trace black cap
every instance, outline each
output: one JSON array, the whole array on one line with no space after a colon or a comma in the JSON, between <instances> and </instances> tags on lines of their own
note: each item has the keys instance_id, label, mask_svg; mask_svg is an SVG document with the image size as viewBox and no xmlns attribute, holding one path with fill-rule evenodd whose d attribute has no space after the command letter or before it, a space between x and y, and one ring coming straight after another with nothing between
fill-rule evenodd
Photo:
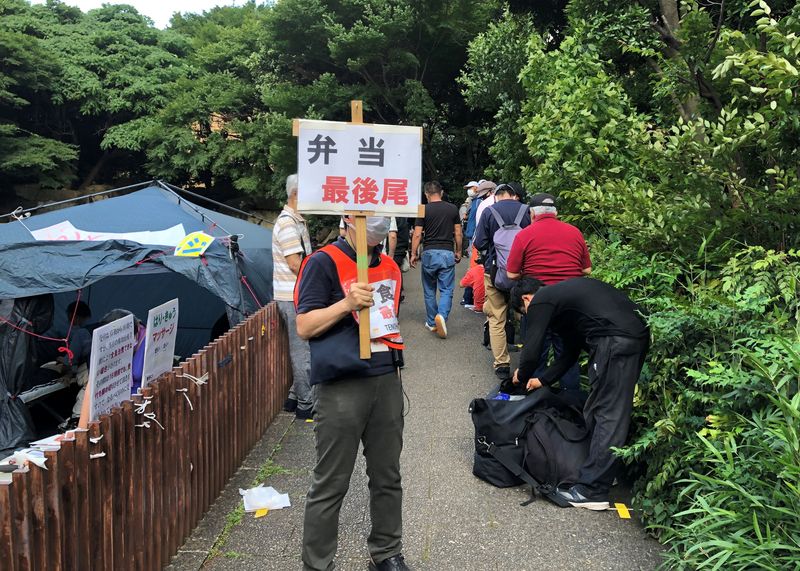
<instances>
[{"instance_id":1,"label":"black cap","mask_svg":"<svg viewBox=\"0 0 800 571\"><path fill-rule=\"evenodd\" d=\"M531 207L547 206L554 207L556 206L555 202L555 198L553 195L546 193L536 193L531 199L529 203Z\"/></svg>"}]
</instances>

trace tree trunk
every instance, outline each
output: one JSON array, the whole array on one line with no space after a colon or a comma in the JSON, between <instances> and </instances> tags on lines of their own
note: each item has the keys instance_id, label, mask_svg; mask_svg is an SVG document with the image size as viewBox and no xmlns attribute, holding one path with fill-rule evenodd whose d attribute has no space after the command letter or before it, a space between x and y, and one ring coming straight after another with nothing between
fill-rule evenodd
<instances>
[{"instance_id":1,"label":"tree trunk","mask_svg":"<svg viewBox=\"0 0 800 571\"><path fill-rule=\"evenodd\" d=\"M678 30L680 22L680 17L678 4L678 0L659 0L659 3L663 21L668 28L671 34L674 35Z\"/></svg>"},{"instance_id":2,"label":"tree trunk","mask_svg":"<svg viewBox=\"0 0 800 571\"><path fill-rule=\"evenodd\" d=\"M110 151L104 151L100 159L96 162L82 182L79 187L80 190L83 190L94 182L94 180L98 175L107 162L111 155Z\"/></svg>"}]
</instances>

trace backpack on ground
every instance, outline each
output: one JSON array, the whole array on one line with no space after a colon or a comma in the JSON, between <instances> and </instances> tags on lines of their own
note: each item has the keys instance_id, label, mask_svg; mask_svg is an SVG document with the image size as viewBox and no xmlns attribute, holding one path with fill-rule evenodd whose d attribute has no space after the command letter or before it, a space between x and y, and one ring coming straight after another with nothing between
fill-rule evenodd
<instances>
[{"instance_id":1,"label":"backpack on ground","mask_svg":"<svg viewBox=\"0 0 800 571\"><path fill-rule=\"evenodd\" d=\"M506 224L501 215L496 208L492 207L488 208L498 225L498 227L493 236L493 242L495 253L492 271L493 284L497 288L508 292L513 286L515 282L508 278L506 270L508 257L515 237L519 232L522 229L520 225L528 208L527 204L521 204L512 224Z\"/></svg>"},{"instance_id":2,"label":"backpack on ground","mask_svg":"<svg viewBox=\"0 0 800 571\"><path fill-rule=\"evenodd\" d=\"M545 387L531 393L522 400L495 400L490 397L472 400L470 410L475 430L475 459L472 474L497 487L511 487L525 483L531 486L531 498L538 493L563 507L570 505L554 494L557 487L567 487L575 483L578 471L588 455L590 435L583 422L582 407L587 395L579 391L553 391Z\"/></svg>"}]
</instances>

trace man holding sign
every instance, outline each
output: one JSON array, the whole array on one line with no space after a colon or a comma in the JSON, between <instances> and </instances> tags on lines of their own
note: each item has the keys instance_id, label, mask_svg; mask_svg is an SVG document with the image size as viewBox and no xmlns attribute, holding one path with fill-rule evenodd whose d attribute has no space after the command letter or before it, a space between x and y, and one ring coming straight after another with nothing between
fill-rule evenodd
<instances>
[{"instance_id":1,"label":"man holding sign","mask_svg":"<svg viewBox=\"0 0 800 571\"><path fill-rule=\"evenodd\" d=\"M363 442L369 480L372 529L368 542L371 559L370 570L408 570L402 555L402 492L399 461L402 447L403 415L403 395L399 371L402 361L403 340L400 336L397 316L402 275L398 266L390 257L381 254L379 245L389 233L389 218L367 217L367 242L369 250L368 284L357 281L356 236L353 219L347 216L345 236L306 258L300 270L295 295L298 334L310 342L317 461L306 503L302 557L305 570L326 571L332 568L337 546L339 511L348 489L359 446ZM370 308L371 358L360 359L358 313L362 308Z\"/></svg>"}]
</instances>

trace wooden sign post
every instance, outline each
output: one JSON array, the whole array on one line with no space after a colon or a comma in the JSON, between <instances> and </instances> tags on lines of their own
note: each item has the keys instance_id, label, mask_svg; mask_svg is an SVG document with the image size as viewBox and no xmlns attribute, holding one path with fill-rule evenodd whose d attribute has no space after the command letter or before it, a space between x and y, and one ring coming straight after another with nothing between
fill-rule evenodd
<instances>
[{"instance_id":1,"label":"wooden sign post","mask_svg":"<svg viewBox=\"0 0 800 571\"><path fill-rule=\"evenodd\" d=\"M340 122L294 119L293 134L298 137L298 212L305 213L346 215L354 220L357 273L357 282L369 283L369 265L370 253L367 241L367 216L416 216L421 200L421 155L422 127L364 124L362 100L353 100L351 104L351 119L349 123ZM359 352L362 359L371 358L371 336L382 336L380 319L374 324L375 332L371 329L370 308L359 310Z\"/></svg>"},{"instance_id":2,"label":"wooden sign post","mask_svg":"<svg viewBox=\"0 0 800 571\"><path fill-rule=\"evenodd\" d=\"M367 238L367 218L365 212L348 212L348 214L355 217L356 247L357 277L360 283L369 283L368 273L369 257ZM360 359L371 359L370 336L370 321L369 308L362 308L359 313L359 337ZM351 124L363 124L363 105L361 100L351 100Z\"/></svg>"}]
</instances>

